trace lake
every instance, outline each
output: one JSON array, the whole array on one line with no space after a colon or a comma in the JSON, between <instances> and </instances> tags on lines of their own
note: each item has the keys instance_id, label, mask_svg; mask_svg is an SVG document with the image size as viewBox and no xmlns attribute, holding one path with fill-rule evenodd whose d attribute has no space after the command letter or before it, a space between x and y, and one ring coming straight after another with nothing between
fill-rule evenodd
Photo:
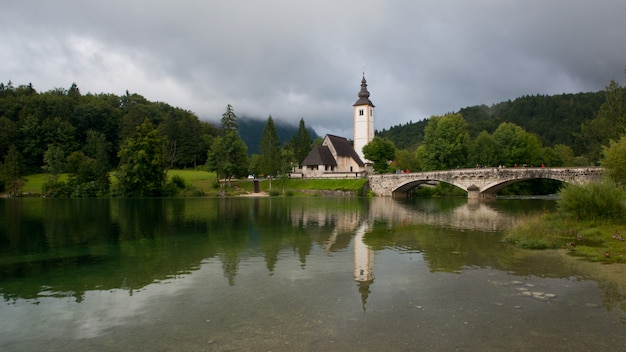
<instances>
[{"instance_id":1,"label":"lake","mask_svg":"<svg viewBox=\"0 0 626 352\"><path fill-rule=\"evenodd\" d=\"M0 351L485 351L623 351L626 344L626 306L623 265L601 265L582 262L559 251L525 251L502 242L503 232L528 215L554 209L554 199L502 199L487 203L456 199L328 198L316 197L132 199L0 199Z\"/></svg>"}]
</instances>

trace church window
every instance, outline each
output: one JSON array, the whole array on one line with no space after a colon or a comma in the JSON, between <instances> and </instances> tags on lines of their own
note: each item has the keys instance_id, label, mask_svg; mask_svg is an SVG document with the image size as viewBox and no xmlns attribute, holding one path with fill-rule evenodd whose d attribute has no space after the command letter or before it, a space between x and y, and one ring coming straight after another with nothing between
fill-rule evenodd
<instances>
[{"instance_id":1,"label":"church window","mask_svg":"<svg viewBox=\"0 0 626 352\"><path fill-rule=\"evenodd\" d=\"M364 111L365 110L361 109L359 111L359 116L363 116L364 115Z\"/></svg>"}]
</instances>

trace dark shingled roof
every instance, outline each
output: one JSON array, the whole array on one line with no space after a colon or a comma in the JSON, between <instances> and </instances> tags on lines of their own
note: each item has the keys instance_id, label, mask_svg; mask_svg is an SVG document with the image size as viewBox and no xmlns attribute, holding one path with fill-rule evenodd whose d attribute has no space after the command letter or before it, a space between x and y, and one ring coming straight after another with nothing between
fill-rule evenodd
<instances>
[{"instance_id":1,"label":"dark shingled roof","mask_svg":"<svg viewBox=\"0 0 626 352\"><path fill-rule=\"evenodd\" d=\"M373 103L369 100L370 93L368 92L367 87L366 81L363 74L363 77L361 83L361 89L358 95L359 98L353 106L364 105L368 105L374 107Z\"/></svg>"},{"instance_id":2,"label":"dark shingled roof","mask_svg":"<svg viewBox=\"0 0 626 352\"><path fill-rule=\"evenodd\" d=\"M303 161L302 164L303 166L322 165L329 165L336 166L337 163L332 154L328 146L319 145L315 146Z\"/></svg>"},{"instance_id":3,"label":"dark shingled roof","mask_svg":"<svg viewBox=\"0 0 626 352\"><path fill-rule=\"evenodd\" d=\"M341 137L333 135L327 135L327 136L333 145L339 157L349 157L355 160L359 166L364 166L363 162L352 146L346 138Z\"/></svg>"}]
</instances>

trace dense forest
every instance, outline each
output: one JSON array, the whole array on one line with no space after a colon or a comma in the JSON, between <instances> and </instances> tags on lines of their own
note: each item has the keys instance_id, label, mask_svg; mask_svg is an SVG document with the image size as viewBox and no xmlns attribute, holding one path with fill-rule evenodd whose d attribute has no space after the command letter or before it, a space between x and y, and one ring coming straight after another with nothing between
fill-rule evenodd
<instances>
[{"instance_id":1,"label":"dense forest","mask_svg":"<svg viewBox=\"0 0 626 352\"><path fill-rule=\"evenodd\" d=\"M584 123L595 118L601 106L605 100L605 91L591 93L565 94L551 96L541 95L526 96L489 106L483 105L472 106L463 108L458 111L467 122L470 138L475 139L482 130L492 134L502 122L512 122L526 131L537 135L544 146L552 147L559 144L568 145L578 155L586 154L585 143L581 143L582 139L581 129ZM398 149L416 149L422 142L424 138L424 133L428 120L423 120L376 131L376 135L392 141Z\"/></svg>"},{"instance_id":2,"label":"dense forest","mask_svg":"<svg viewBox=\"0 0 626 352\"><path fill-rule=\"evenodd\" d=\"M206 162L210 138L218 135L218 128L213 124L201 120L192 112L160 102L152 102L137 94L127 92L122 96L111 94L82 94L75 83L68 89L58 88L42 93L36 91L32 84L15 86L10 82L0 84L0 156L6 155L10 145L15 144L21 155L26 173L39 173L44 163L44 155L49 145L59 145L67 157L75 151L85 151L89 133L103 134L112 167L119 162L118 154L120 143L135 132L135 128L147 118L167 137L172 158L170 167L177 168L195 167ZM239 119L239 134L248 148L249 154L257 153L262 131L265 124L264 120L244 117ZM298 125L281 122L275 124L281 143L286 143L298 129ZM318 137L313 130L309 129L314 139Z\"/></svg>"}]
</instances>

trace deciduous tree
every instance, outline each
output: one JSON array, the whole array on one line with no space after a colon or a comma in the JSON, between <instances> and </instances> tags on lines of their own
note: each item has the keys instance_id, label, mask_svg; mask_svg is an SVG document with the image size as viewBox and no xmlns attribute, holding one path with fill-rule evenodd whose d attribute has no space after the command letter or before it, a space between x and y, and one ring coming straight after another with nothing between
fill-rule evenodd
<instances>
[{"instance_id":1,"label":"deciduous tree","mask_svg":"<svg viewBox=\"0 0 626 352\"><path fill-rule=\"evenodd\" d=\"M615 141L615 140L610 141L609 146L605 146L603 149L603 157L601 161L601 165L606 168L607 175L616 183L622 186L626 186L626 136L622 136L619 140Z\"/></svg>"},{"instance_id":2,"label":"deciduous tree","mask_svg":"<svg viewBox=\"0 0 626 352\"><path fill-rule=\"evenodd\" d=\"M24 183L24 180L22 176L21 157L16 145L11 145L9 148L7 153L4 158L4 162L1 166L0 171L0 177L6 188L10 197L16 197L20 195L20 190Z\"/></svg>"},{"instance_id":3,"label":"deciduous tree","mask_svg":"<svg viewBox=\"0 0 626 352\"><path fill-rule=\"evenodd\" d=\"M122 196L141 197L161 196L164 187L166 176L166 167L164 157L164 149L166 141L165 137L161 136L152 123L146 119L142 124L137 127L134 135L128 138L123 141L119 152L120 164L117 172L117 176L119 191Z\"/></svg>"},{"instance_id":4,"label":"deciduous tree","mask_svg":"<svg viewBox=\"0 0 626 352\"><path fill-rule=\"evenodd\" d=\"M374 137L372 141L363 147L363 151L365 158L373 162L373 167L376 172L381 173L389 172L389 163L394 159L396 150L394 145L391 141L378 137Z\"/></svg>"},{"instance_id":5,"label":"deciduous tree","mask_svg":"<svg viewBox=\"0 0 626 352\"><path fill-rule=\"evenodd\" d=\"M432 170L439 169L448 169L466 165L469 142L469 134L467 128L467 124L460 114L449 114L442 116L435 116L431 117L425 129L423 145L424 147L424 164L427 168Z\"/></svg>"},{"instance_id":6,"label":"deciduous tree","mask_svg":"<svg viewBox=\"0 0 626 352\"><path fill-rule=\"evenodd\" d=\"M248 164L247 148L245 144L238 135L236 131L230 130L223 136L219 136L215 137L208 152L207 161L207 167L209 171L214 171L218 180L225 179L230 183L231 178L243 176L247 174Z\"/></svg>"}]
</instances>

